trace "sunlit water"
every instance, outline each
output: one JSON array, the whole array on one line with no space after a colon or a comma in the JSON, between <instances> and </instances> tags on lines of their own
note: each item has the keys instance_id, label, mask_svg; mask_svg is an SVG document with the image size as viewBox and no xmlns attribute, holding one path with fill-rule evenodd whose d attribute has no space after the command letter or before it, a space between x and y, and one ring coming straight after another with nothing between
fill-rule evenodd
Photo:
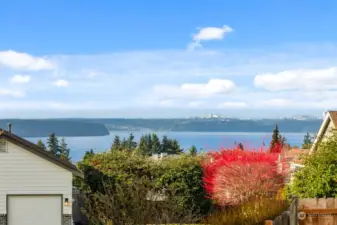
<instances>
[{"instance_id":1,"label":"sunlit water","mask_svg":"<svg viewBox=\"0 0 337 225\"><path fill-rule=\"evenodd\" d=\"M271 133L239 133L217 132L155 132L160 137L166 134L169 138L173 138L178 140L182 148L188 148L194 145L199 149L203 149L203 151L216 150L225 147L231 147L235 145L235 143L243 143L246 148L261 148L264 142L267 147L271 139ZM130 132L111 132L110 135L104 136L78 137L66 137L65 139L71 151L71 156L73 161L77 161L81 159L86 151L92 149L96 152L102 152L110 148L114 137L114 135L119 135L121 139L128 137ZM287 142L291 145L301 146L305 134L301 133L286 133L283 135L287 138ZM135 137L135 141L138 141L139 139L145 132L137 131L139 132L132 132ZM40 139L46 142L47 137L42 137L38 138L26 138L35 143Z\"/></svg>"}]
</instances>

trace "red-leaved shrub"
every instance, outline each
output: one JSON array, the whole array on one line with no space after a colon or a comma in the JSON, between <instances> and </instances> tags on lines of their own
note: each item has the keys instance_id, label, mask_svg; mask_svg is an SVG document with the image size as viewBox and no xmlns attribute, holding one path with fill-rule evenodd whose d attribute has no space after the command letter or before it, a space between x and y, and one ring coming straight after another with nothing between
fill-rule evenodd
<instances>
[{"instance_id":1,"label":"red-leaved shrub","mask_svg":"<svg viewBox=\"0 0 337 225\"><path fill-rule=\"evenodd\" d=\"M259 151L253 150L246 150L242 151L240 148L234 149L223 149L218 152L210 152L203 163L204 173L204 177L203 179L206 191L211 198L216 201L216 203L222 206L229 205L235 205L240 204L249 199L276 195L278 191L282 188L284 181L284 174L278 170L279 166L278 157L282 147L277 145L275 148L267 152L260 149Z\"/></svg>"}]
</instances>

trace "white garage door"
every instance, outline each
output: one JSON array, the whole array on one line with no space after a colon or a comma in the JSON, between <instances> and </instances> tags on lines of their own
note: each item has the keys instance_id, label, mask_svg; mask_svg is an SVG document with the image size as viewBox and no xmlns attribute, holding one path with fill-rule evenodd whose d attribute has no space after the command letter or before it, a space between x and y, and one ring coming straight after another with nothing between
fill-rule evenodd
<instances>
[{"instance_id":1,"label":"white garage door","mask_svg":"<svg viewBox=\"0 0 337 225\"><path fill-rule=\"evenodd\" d=\"M9 196L7 204L8 204L8 225L61 225L61 205L62 203L61 196Z\"/></svg>"}]
</instances>

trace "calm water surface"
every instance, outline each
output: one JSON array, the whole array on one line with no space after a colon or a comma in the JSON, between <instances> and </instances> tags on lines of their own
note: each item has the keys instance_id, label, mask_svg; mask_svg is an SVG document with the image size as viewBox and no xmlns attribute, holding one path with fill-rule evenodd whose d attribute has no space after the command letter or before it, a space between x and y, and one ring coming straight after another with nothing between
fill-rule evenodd
<instances>
[{"instance_id":1,"label":"calm water surface","mask_svg":"<svg viewBox=\"0 0 337 225\"><path fill-rule=\"evenodd\" d=\"M157 135L161 137L166 134L170 138L177 139L183 148L188 148L194 145L199 149L203 149L204 151L215 150L225 147L232 147L236 143L242 142L246 148L258 148L262 147L264 142L267 146L271 139L272 133L238 133L216 132L156 132ZM77 161L81 159L86 151L92 149L96 152L102 152L110 148L114 137L114 135L119 135L121 139L128 137L130 132L126 132L111 132L110 135L105 136L83 137L65 137L66 141L71 151L72 160ZM291 145L301 146L305 133L284 133L284 135L287 139L287 142ZM139 141L140 137L148 132L138 131L133 133L136 141ZM40 139L46 143L47 137L42 137L38 138L26 138L35 143Z\"/></svg>"}]
</instances>

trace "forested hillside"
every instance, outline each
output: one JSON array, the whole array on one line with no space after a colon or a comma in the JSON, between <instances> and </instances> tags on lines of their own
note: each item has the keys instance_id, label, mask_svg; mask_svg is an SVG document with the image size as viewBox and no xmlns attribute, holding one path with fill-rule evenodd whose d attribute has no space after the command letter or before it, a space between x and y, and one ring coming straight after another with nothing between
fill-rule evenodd
<instances>
[{"instance_id":1,"label":"forested hillside","mask_svg":"<svg viewBox=\"0 0 337 225\"><path fill-rule=\"evenodd\" d=\"M0 121L0 128L4 129L8 129L8 123L12 123L12 132L19 136L26 137L45 137L53 133L59 136L99 136L108 135L109 133L104 124L82 121L71 120L53 119L28 120L10 119L4 119Z\"/></svg>"}]
</instances>

